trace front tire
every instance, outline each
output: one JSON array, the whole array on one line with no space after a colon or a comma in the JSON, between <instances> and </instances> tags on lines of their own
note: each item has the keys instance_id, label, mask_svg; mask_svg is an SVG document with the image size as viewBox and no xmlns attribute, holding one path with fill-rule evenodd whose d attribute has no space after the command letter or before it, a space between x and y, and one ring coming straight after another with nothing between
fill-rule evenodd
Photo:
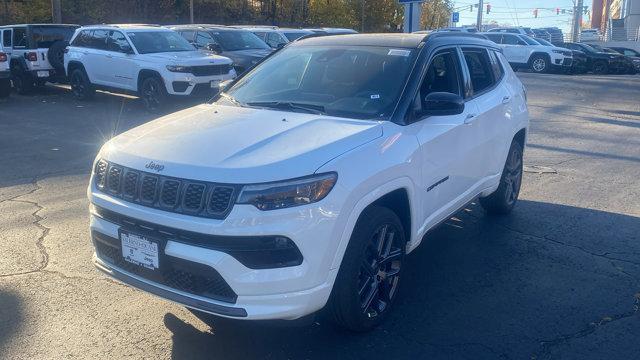
<instances>
[{"instance_id":1,"label":"front tire","mask_svg":"<svg viewBox=\"0 0 640 360\"><path fill-rule=\"evenodd\" d=\"M607 63L603 61L598 61L594 63L593 68L593 72L594 74L603 75L608 73L609 72Z\"/></svg>"},{"instance_id":2,"label":"front tire","mask_svg":"<svg viewBox=\"0 0 640 360\"><path fill-rule=\"evenodd\" d=\"M541 55L535 55L530 61L530 67L533 72L538 73L544 73L548 71L550 66L548 59L545 56Z\"/></svg>"},{"instance_id":3,"label":"front tire","mask_svg":"<svg viewBox=\"0 0 640 360\"><path fill-rule=\"evenodd\" d=\"M72 71L70 77L70 84L72 92L75 98L82 101L87 100L91 98L95 95L95 90L88 77L85 71L81 68L77 68Z\"/></svg>"},{"instance_id":4,"label":"front tire","mask_svg":"<svg viewBox=\"0 0 640 360\"><path fill-rule=\"evenodd\" d=\"M352 331L360 332L369 331L381 323L390 310L397 296L401 270L405 254L406 241L402 224L397 215L388 208L379 206L370 206L361 215L352 234L335 283L329 304L328 309L332 321L337 325Z\"/></svg>"},{"instance_id":5,"label":"front tire","mask_svg":"<svg viewBox=\"0 0 640 360\"><path fill-rule=\"evenodd\" d=\"M142 82L140 92L140 96L143 100L147 111L154 113L158 113L165 107L168 96L166 89L162 80L156 76L146 77Z\"/></svg>"},{"instance_id":6,"label":"front tire","mask_svg":"<svg viewBox=\"0 0 640 360\"><path fill-rule=\"evenodd\" d=\"M488 196L480 199L481 206L490 214L496 214L503 215L511 212L517 201L522 181L523 171L523 147L519 142L514 140L511 145L507 159L504 166L498 189Z\"/></svg>"}]
</instances>

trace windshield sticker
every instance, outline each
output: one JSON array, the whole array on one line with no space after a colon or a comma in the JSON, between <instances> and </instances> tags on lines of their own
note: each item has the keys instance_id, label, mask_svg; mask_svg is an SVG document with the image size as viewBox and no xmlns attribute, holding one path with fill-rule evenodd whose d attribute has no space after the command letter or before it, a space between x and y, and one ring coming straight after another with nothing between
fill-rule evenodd
<instances>
[{"instance_id":1,"label":"windshield sticker","mask_svg":"<svg viewBox=\"0 0 640 360\"><path fill-rule=\"evenodd\" d=\"M375 95L371 95L370 98L373 99L380 99L380 95L378 94L373 94Z\"/></svg>"},{"instance_id":2,"label":"windshield sticker","mask_svg":"<svg viewBox=\"0 0 640 360\"><path fill-rule=\"evenodd\" d=\"M410 50L396 49L391 49L388 51L388 55L391 56L400 56L407 57L409 56L411 52Z\"/></svg>"}]
</instances>

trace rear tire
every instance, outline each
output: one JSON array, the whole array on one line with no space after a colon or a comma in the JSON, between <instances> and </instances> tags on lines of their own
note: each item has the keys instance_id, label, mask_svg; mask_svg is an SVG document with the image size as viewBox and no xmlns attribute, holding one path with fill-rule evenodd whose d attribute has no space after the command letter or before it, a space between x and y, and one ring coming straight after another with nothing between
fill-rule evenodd
<instances>
[{"instance_id":1,"label":"rear tire","mask_svg":"<svg viewBox=\"0 0 640 360\"><path fill-rule=\"evenodd\" d=\"M362 213L355 227L344 256L327 308L331 319L334 324L352 331L360 332L369 331L381 323L392 307L394 301L397 297L400 274L405 254L406 243L402 223L396 214L388 208L379 206L371 206Z\"/></svg>"},{"instance_id":2,"label":"rear tire","mask_svg":"<svg viewBox=\"0 0 640 360\"><path fill-rule=\"evenodd\" d=\"M608 73L609 72L607 63L603 61L598 61L593 64L593 69L592 69L594 74L603 75Z\"/></svg>"},{"instance_id":3,"label":"rear tire","mask_svg":"<svg viewBox=\"0 0 640 360\"><path fill-rule=\"evenodd\" d=\"M69 78L72 92L74 96L77 100L87 100L92 98L95 94L95 90L83 68L75 68L71 73Z\"/></svg>"},{"instance_id":4,"label":"rear tire","mask_svg":"<svg viewBox=\"0 0 640 360\"><path fill-rule=\"evenodd\" d=\"M503 215L511 212L517 201L522 181L523 169L523 147L519 142L514 140L511 145L507 159L504 166L498 189L488 196L480 199L481 206L490 214L498 214Z\"/></svg>"},{"instance_id":5,"label":"rear tire","mask_svg":"<svg viewBox=\"0 0 640 360\"><path fill-rule=\"evenodd\" d=\"M155 113L161 112L165 108L168 96L164 83L158 76L151 76L144 79L142 82L139 94L143 101L148 112Z\"/></svg>"},{"instance_id":6,"label":"rear tire","mask_svg":"<svg viewBox=\"0 0 640 360\"><path fill-rule=\"evenodd\" d=\"M18 94L22 95L26 95L30 93L33 89L34 85L34 81L31 75L23 72L17 72L12 78L13 84L15 89Z\"/></svg>"},{"instance_id":7,"label":"rear tire","mask_svg":"<svg viewBox=\"0 0 640 360\"><path fill-rule=\"evenodd\" d=\"M9 96L10 96L11 90L11 81L8 79L0 79L0 98L5 98Z\"/></svg>"}]
</instances>

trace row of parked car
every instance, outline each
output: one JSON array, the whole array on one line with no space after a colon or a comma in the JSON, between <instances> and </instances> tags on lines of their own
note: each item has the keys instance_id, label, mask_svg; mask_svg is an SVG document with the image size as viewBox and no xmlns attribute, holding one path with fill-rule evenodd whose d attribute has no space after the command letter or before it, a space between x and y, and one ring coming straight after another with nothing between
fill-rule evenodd
<instances>
[{"instance_id":1,"label":"row of parked car","mask_svg":"<svg viewBox=\"0 0 640 360\"><path fill-rule=\"evenodd\" d=\"M167 96L207 95L217 91L221 83L234 78L259 62L277 49L302 37L355 33L355 30L331 28L299 29L287 29L270 26L179 25L173 26L139 25L135 24L86 26L54 24L26 24L0 27L0 96L8 96L11 91L11 82L18 93L27 94L36 86L41 86L48 82L70 82L72 93L79 99L91 99L97 88L135 94L141 97L149 110L157 110L162 107Z\"/></svg>"},{"instance_id":2,"label":"row of parked car","mask_svg":"<svg viewBox=\"0 0 640 360\"><path fill-rule=\"evenodd\" d=\"M640 71L640 52L630 48L618 47L607 48L593 43L564 42L561 30L556 28L534 29L523 27L494 28L484 32L477 32L475 28L467 27L438 29L438 31L477 33L500 45L503 49L505 56L514 69L529 69L534 72L541 73L556 71L577 74L589 72L596 74L634 74ZM545 29L545 34L539 31Z\"/></svg>"}]
</instances>

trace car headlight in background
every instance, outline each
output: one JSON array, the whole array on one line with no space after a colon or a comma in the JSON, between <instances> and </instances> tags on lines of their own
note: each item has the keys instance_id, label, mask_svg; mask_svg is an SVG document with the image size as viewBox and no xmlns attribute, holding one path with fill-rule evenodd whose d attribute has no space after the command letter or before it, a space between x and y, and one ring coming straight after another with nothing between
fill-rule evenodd
<instances>
[{"instance_id":1,"label":"car headlight in background","mask_svg":"<svg viewBox=\"0 0 640 360\"><path fill-rule=\"evenodd\" d=\"M553 53L562 54L564 54L564 51L560 50L552 50Z\"/></svg>"},{"instance_id":2,"label":"car headlight in background","mask_svg":"<svg viewBox=\"0 0 640 360\"><path fill-rule=\"evenodd\" d=\"M337 173L326 173L308 177L277 182L244 186L237 201L238 204L250 204L263 211L294 207L318 202L327 196L334 186L337 180Z\"/></svg>"},{"instance_id":3,"label":"car headlight in background","mask_svg":"<svg viewBox=\"0 0 640 360\"><path fill-rule=\"evenodd\" d=\"M167 64L166 69L172 72L176 72L187 73L191 72L191 68L188 66L172 65L168 65Z\"/></svg>"}]
</instances>

